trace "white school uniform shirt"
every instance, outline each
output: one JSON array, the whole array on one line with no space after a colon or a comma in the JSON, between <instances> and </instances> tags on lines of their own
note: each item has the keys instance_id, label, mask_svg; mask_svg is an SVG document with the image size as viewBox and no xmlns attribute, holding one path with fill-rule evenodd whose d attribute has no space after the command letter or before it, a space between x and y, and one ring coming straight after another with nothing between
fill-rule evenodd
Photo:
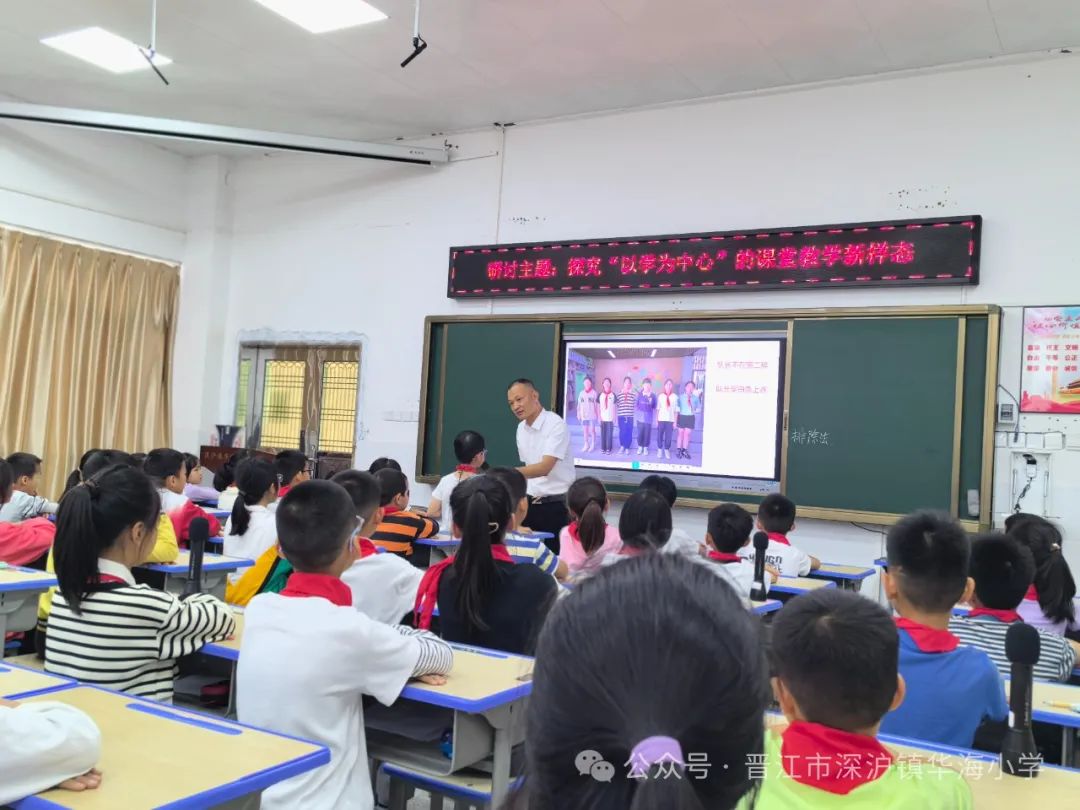
<instances>
[{"instance_id":1,"label":"white school uniform shirt","mask_svg":"<svg viewBox=\"0 0 1080 810\"><path fill-rule=\"evenodd\" d=\"M237 486L230 486L220 493L218 501L218 509L222 511L227 511L231 512L234 506L236 500L239 496L239 491Z\"/></svg>"},{"instance_id":2,"label":"white school uniform shirt","mask_svg":"<svg viewBox=\"0 0 1080 810\"><path fill-rule=\"evenodd\" d=\"M452 511L450 505L450 497L453 491L462 480L467 480L459 478L459 474L456 471L442 477L432 492L432 497L439 500L442 505L441 513L439 519L440 525L449 528L452 524Z\"/></svg>"},{"instance_id":3,"label":"white school uniform shirt","mask_svg":"<svg viewBox=\"0 0 1080 810\"><path fill-rule=\"evenodd\" d=\"M600 392L599 397L599 406L600 420L604 422L613 422L617 414L617 396L614 392L608 393Z\"/></svg>"},{"instance_id":4,"label":"white school uniform shirt","mask_svg":"<svg viewBox=\"0 0 1080 810\"><path fill-rule=\"evenodd\" d=\"M678 413L678 394L673 393L669 395L662 391L657 396L657 420L663 422L674 422Z\"/></svg>"},{"instance_id":5,"label":"white school uniform shirt","mask_svg":"<svg viewBox=\"0 0 1080 810\"><path fill-rule=\"evenodd\" d=\"M783 535L770 535L770 541L765 553L767 563L777 568L782 577L797 577L806 576L811 571L811 561L809 555L791 545L778 542L777 537L783 538ZM753 562L755 558L755 550L753 544L741 547L737 553L741 556Z\"/></svg>"},{"instance_id":6,"label":"white school uniform shirt","mask_svg":"<svg viewBox=\"0 0 1080 810\"><path fill-rule=\"evenodd\" d=\"M425 572L396 554L388 553L378 553L357 560L350 568L343 573L341 579L352 590L354 607L376 621L388 624L396 624L414 609L418 589Z\"/></svg>"},{"instance_id":7,"label":"white school uniform shirt","mask_svg":"<svg viewBox=\"0 0 1080 810\"><path fill-rule=\"evenodd\" d=\"M578 396L577 405L577 416L580 421L597 421L597 409L598 393L595 388L588 391L582 390Z\"/></svg>"},{"instance_id":8,"label":"white school uniform shirt","mask_svg":"<svg viewBox=\"0 0 1080 810\"><path fill-rule=\"evenodd\" d=\"M167 514L177 509L184 507L189 500L185 495L163 488L159 488L158 491L161 498L161 510Z\"/></svg>"},{"instance_id":9,"label":"white school uniform shirt","mask_svg":"<svg viewBox=\"0 0 1080 810\"><path fill-rule=\"evenodd\" d=\"M528 479L527 486L528 494L534 497L565 495L576 476L573 460L570 450L570 435L565 421L558 415L545 409L537 417L531 426L524 419L518 424L516 439L519 457L526 466L541 462L544 456L554 456L557 460L551 472L546 476Z\"/></svg>"},{"instance_id":10,"label":"white school uniform shirt","mask_svg":"<svg viewBox=\"0 0 1080 810\"><path fill-rule=\"evenodd\" d=\"M742 598L749 599L753 587L754 569L753 561L743 559L738 562L721 562L707 558L702 559L714 573L731 583ZM769 589L770 579L766 572L765 583L765 589Z\"/></svg>"},{"instance_id":11,"label":"white school uniform shirt","mask_svg":"<svg viewBox=\"0 0 1080 810\"><path fill-rule=\"evenodd\" d=\"M23 703L16 708L0 707L0 807L56 786L65 780L85 773L98 764L101 752L101 733L91 718L76 708L57 702Z\"/></svg>"},{"instance_id":12,"label":"white school uniform shirt","mask_svg":"<svg viewBox=\"0 0 1080 810\"><path fill-rule=\"evenodd\" d=\"M258 560L266 551L277 543L276 514L266 506L254 505L246 507L251 515L248 527L243 535L232 534L232 516L227 520L224 532L224 554L245 559ZM242 578L244 569L229 573L228 578L229 582L234 584Z\"/></svg>"},{"instance_id":13,"label":"white school uniform shirt","mask_svg":"<svg viewBox=\"0 0 1080 810\"><path fill-rule=\"evenodd\" d=\"M330 748L331 763L268 788L262 794L261 810L372 810L373 806L361 695L368 694L387 706L397 699L420 659L421 643L414 637L406 636L354 609L339 607L321 597L288 597L270 593L254 596L245 611L245 626L236 674L238 718L241 722L321 743Z\"/></svg>"}]
</instances>

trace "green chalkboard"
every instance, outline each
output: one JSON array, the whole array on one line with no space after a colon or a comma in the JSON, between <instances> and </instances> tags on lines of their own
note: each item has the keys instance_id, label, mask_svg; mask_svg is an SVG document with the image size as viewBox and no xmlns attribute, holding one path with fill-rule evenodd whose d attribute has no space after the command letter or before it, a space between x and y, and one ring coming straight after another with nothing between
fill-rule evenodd
<instances>
[{"instance_id":1,"label":"green chalkboard","mask_svg":"<svg viewBox=\"0 0 1080 810\"><path fill-rule=\"evenodd\" d=\"M788 433L787 493L799 506L885 513L905 513L919 508L951 509L959 320L953 316L940 318L830 319L797 321L794 328Z\"/></svg>"}]
</instances>

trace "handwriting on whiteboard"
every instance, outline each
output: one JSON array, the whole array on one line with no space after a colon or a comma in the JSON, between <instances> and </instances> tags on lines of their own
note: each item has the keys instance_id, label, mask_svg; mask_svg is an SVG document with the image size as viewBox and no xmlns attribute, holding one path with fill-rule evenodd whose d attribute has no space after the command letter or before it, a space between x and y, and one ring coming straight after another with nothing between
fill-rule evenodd
<instances>
[{"instance_id":1,"label":"handwriting on whiteboard","mask_svg":"<svg viewBox=\"0 0 1080 810\"><path fill-rule=\"evenodd\" d=\"M791 445L806 446L829 446L831 441L830 433L814 429L794 428L789 433L789 441Z\"/></svg>"}]
</instances>

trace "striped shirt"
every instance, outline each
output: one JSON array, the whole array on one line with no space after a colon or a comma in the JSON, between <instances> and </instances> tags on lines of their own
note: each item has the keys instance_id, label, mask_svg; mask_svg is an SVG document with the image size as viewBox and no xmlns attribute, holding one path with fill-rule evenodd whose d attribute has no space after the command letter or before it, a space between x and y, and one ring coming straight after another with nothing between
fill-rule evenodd
<instances>
[{"instance_id":1,"label":"striped shirt","mask_svg":"<svg viewBox=\"0 0 1080 810\"><path fill-rule=\"evenodd\" d=\"M410 557L413 553L413 544L416 540L430 538L439 532L439 524L435 521L410 511L396 511L386 513L370 538L373 543L389 552Z\"/></svg>"},{"instance_id":2,"label":"striped shirt","mask_svg":"<svg viewBox=\"0 0 1080 810\"><path fill-rule=\"evenodd\" d=\"M74 611L62 593L55 594L48 624L45 667L48 672L131 694L171 703L178 658L196 652L206 643L224 640L234 632L235 624L231 610L221 601L207 594L197 594L184 601L172 594L136 584L128 568L108 560L99 560L99 572L123 581L103 583L81 600L79 614Z\"/></svg>"},{"instance_id":3,"label":"striped shirt","mask_svg":"<svg viewBox=\"0 0 1080 810\"><path fill-rule=\"evenodd\" d=\"M633 417L635 412L637 397L636 391L622 392L617 395L617 414L621 417Z\"/></svg>"},{"instance_id":4,"label":"striped shirt","mask_svg":"<svg viewBox=\"0 0 1080 810\"><path fill-rule=\"evenodd\" d=\"M505 537L504 542L512 558L518 563L532 563L546 573L554 576L558 567L559 559L541 540L518 534L512 534L508 533Z\"/></svg>"},{"instance_id":5,"label":"striped shirt","mask_svg":"<svg viewBox=\"0 0 1080 810\"><path fill-rule=\"evenodd\" d=\"M961 644L978 648L987 653L1003 677L1011 677L1011 665L1005 652L1006 646L1005 638L1010 624L991 616L982 615L972 618L955 616L950 620L949 630L960 639ZM1075 653L1069 642L1062 637L1039 630L1040 650L1039 658L1033 669L1033 675L1036 679L1060 681L1067 681L1075 665Z\"/></svg>"}]
</instances>

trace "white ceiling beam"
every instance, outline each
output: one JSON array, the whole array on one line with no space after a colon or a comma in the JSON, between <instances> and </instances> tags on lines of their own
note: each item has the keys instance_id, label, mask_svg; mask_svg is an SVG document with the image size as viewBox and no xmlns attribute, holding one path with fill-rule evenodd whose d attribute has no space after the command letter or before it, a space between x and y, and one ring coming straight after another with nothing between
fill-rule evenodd
<instances>
[{"instance_id":1,"label":"white ceiling beam","mask_svg":"<svg viewBox=\"0 0 1080 810\"><path fill-rule=\"evenodd\" d=\"M207 124L180 120L28 104L0 102L0 120L25 121L134 135L314 154L330 155L426 165L449 163L449 149L335 139Z\"/></svg>"}]
</instances>

